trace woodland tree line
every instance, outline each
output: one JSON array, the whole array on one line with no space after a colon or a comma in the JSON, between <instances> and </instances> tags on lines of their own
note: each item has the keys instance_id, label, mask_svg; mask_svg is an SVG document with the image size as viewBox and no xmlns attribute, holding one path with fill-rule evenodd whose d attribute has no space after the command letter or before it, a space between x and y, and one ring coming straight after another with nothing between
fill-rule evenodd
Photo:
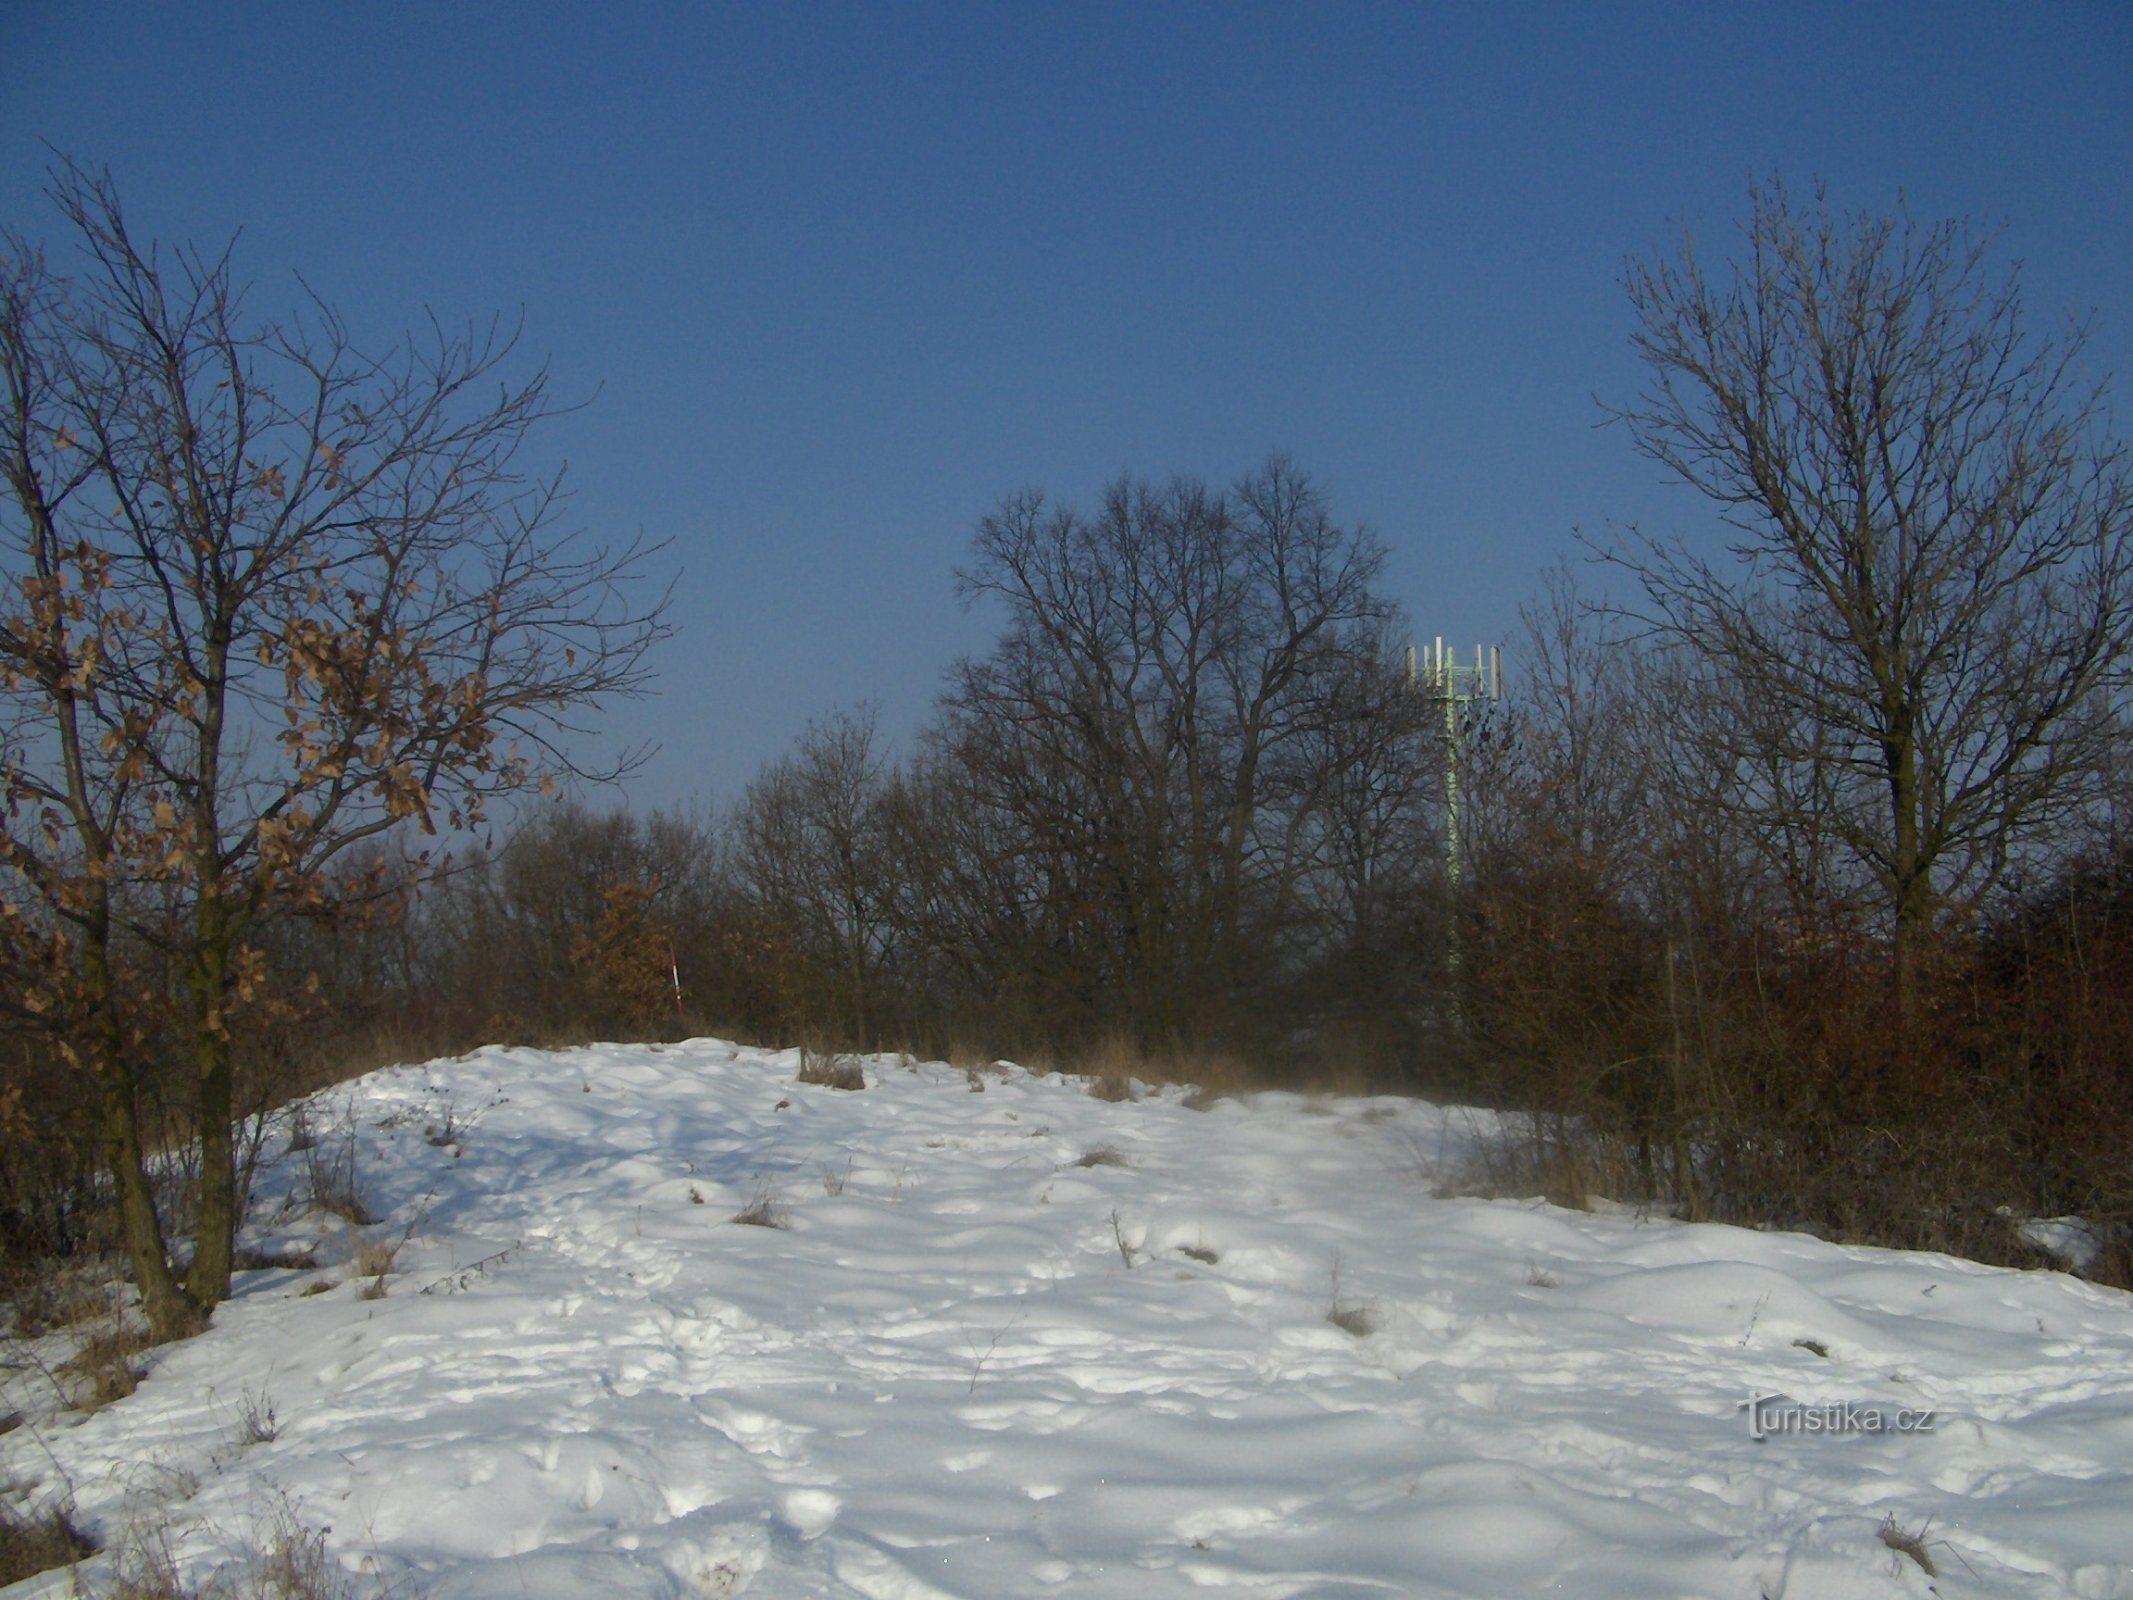
<instances>
[{"instance_id":1,"label":"woodland tree line","mask_svg":"<svg viewBox=\"0 0 2133 1600\"><path fill-rule=\"evenodd\" d=\"M647 817L581 800L525 802L481 844L484 801L566 771L569 718L639 684L662 621L638 551L580 547L553 533L553 487L516 477L511 447L544 408L540 386L474 400L501 348L445 338L409 364L336 365L346 340L238 332L221 264L179 257L195 310L176 315L167 270L126 241L109 188L75 173L60 184L101 295L42 296L41 256L11 239L6 314L5 794L0 1223L13 1262L124 1243L137 1280L180 1233L200 1237L185 1275L165 1262L170 1328L226 1293L247 1121L296 1086L474 1044L696 1033L1250 1083L1407 1089L1531 1113L1478 1182L1575 1201L1600 1191L1705 1216L2031 1261L2020 1218L2085 1218L2106 1280L2133 1282L2133 876L2124 653L2133 622L2125 453L2079 369L2080 331L2049 341L2024 324L2018 283L1966 229L1759 190L1733 250L1707 265L1692 239L1628 273L1648 385L1614 412L1629 441L1709 508L1693 536L1620 536L1569 554L1527 607L1503 700L1467 707L1454 733L1380 584L1382 545L1279 456L1227 484L1121 478L1091 507L1015 495L981 520L956 583L1001 626L990 649L953 665L924 735L895 754L863 706L821 719L723 811ZM1460 871L1446 873L1446 763L1462 792ZM180 1181L157 1184L153 1149L181 1151Z\"/></svg>"}]
</instances>

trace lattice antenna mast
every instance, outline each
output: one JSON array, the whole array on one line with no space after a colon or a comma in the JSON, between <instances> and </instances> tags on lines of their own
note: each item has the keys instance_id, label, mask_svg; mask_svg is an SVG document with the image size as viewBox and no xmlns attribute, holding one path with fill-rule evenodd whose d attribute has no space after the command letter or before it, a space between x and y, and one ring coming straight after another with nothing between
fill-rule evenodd
<instances>
[{"instance_id":1,"label":"lattice antenna mast","mask_svg":"<svg viewBox=\"0 0 2133 1600\"><path fill-rule=\"evenodd\" d=\"M1409 678L1419 689L1442 703L1445 719L1446 871L1449 904L1456 907L1463 853L1460 773L1466 709L1477 702L1493 702L1501 698L1502 671L1500 647L1476 645L1472 665L1461 664L1440 635L1429 650L1420 654L1410 645L1407 660ZM1456 910L1445 921L1449 967L1456 972L1459 962Z\"/></svg>"}]
</instances>

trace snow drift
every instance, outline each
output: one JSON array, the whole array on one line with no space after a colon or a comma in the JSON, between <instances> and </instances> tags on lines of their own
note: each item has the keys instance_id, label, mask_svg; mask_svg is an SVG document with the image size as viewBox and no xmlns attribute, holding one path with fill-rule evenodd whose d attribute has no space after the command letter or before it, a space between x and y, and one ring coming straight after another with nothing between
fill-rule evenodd
<instances>
[{"instance_id":1,"label":"snow drift","mask_svg":"<svg viewBox=\"0 0 2133 1600\"><path fill-rule=\"evenodd\" d=\"M310 1209L301 1157L262 1175L248 1244L314 1249L318 1270L249 1272L206 1336L161 1352L139 1392L86 1418L59 1411L34 1367L12 1373L1 1405L32 1419L0 1442L0 1473L33 1500L67 1494L106 1537L148 1519L196 1579L289 1516L318 1529L355 1589L463 1600L581 1597L1157 1597L1226 1589L1254 1597L1737 1596L1742 1600L1938 1594L2133 1596L2133 1301L2064 1276L1525 1202L1431 1199L1431 1173L1471 1139L1476 1118L1415 1102L1262 1095L1190 1110L1176 1090L1113 1105L1066 1078L867 1058L863 1093L795 1083L798 1056L707 1041L552 1052L506 1049L382 1072L316 1097L307 1118L322 1138L354 1137L370 1228ZM1850 1416L1849 1429L1751 1434L1748 1403ZM382 1279L352 1272L363 1242L397 1248ZM1911 1533L1940 1576L1878 1534ZM1865 1412L1928 1422L1869 1432ZM65 1594L59 1573L7 1593Z\"/></svg>"}]
</instances>

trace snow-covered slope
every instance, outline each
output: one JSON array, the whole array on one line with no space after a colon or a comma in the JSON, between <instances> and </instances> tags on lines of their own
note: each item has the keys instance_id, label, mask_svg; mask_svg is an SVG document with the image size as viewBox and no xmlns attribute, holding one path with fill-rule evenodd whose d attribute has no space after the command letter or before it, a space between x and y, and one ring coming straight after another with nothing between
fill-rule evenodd
<instances>
[{"instance_id":1,"label":"snow-covered slope","mask_svg":"<svg viewBox=\"0 0 2133 1600\"><path fill-rule=\"evenodd\" d=\"M362 1186L384 1222L361 1231L305 1211L301 1158L262 1178L258 1242L316 1244L321 1271L249 1273L205 1337L164 1352L137 1394L81 1421L49 1416L0 1440L0 1478L72 1489L85 1519L112 1533L131 1515L161 1517L196 1575L278 1515L329 1528L328 1550L393 1593L447 1598L1168 1596L1227 1589L1247 1596L1714 1596L1803 1600L1917 1594L2133 1596L2133 1300L2067 1278L1714 1227L1430 1196L1429 1171L1468 1137L1464 1115L1395 1100L1104 1103L1062 1077L988 1075L870 1057L865 1093L795 1084L797 1057L704 1042L544 1053L505 1049L377 1074L319 1098L311 1122L357 1130ZM378 1299L347 1265L359 1238L406 1241ZM1938 1577L1876 1536L1888 1519L1918 1535ZM1856 1431L1814 1431L1785 1401L1836 1407ZM742 1226L732 1217L762 1200L790 1226ZM1932 1411L1930 1430L1895 1432L1897 1411ZM19 1377L6 1404L38 1409ZM59 1575L10 1594L64 1592Z\"/></svg>"}]
</instances>

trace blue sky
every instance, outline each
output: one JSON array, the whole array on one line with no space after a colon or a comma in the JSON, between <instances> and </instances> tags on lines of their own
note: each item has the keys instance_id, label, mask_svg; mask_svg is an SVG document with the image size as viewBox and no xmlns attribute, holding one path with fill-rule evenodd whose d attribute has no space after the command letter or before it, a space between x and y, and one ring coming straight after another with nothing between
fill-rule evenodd
<instances>
[{"instance_id":1,"label":"blue sky","mask_svg":"<svg viewBox=\"0 0 2133 1600\"><path fill-rule=\"evenodd\" d=\"M627 791L633 806L729 797L813 715L870 698L899 738L923 721L947 661L986 644L993 619L960 610L951 578L977 520L1001 494L1032 486L1083 504L1120 470L1228 479L1282 448L1393 548L1388 584L1423 636L1511 640L1517 607L1572 535L1632 521L1695 535L1713 521L1702 503L1661 483L1594 403L1636 388L1621 268L1690 228L1724 239L1755 175L1828 183L1837 204L1972 217L2023 262L2033 328L2091 316L2090 373L2133 376L2133 8L2123 4L1209 5L110 4L87 0L0 3L0 218L49 237L40 190L47 145L113 171L140 230L218 242L242 228L238 262L266 307L303 276L379 343L432 309L449 321L524 310L527 348L589 407L554 424L544 446L569 462L583 524L670 540L682 575L658 699L613 713L612 732L663 746Z\"/></svg>"}]
</instances>

